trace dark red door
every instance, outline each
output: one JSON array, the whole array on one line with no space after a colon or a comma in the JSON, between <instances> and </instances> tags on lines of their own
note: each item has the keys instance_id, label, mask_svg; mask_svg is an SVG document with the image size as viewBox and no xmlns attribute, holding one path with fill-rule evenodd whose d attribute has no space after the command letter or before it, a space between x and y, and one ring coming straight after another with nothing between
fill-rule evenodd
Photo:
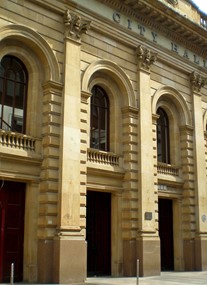
<instances>
[{"instance_id":1,"label":"dark red door","mask_svg":"<svg viewBox=\"0 0 207 285\"><path fill-rule=\"evenodd\" d=\"M96 192L92 191L87 191L87 227L86 231L87 247L88 247L87 254L87 266L88 276L92 276L97 275L102 276L111 275L111 193Z\"/></svg>"},{"instance_id":2,"label":"dark red door","mask_svg":"<svg viewBox=\"0 0 207 285\"><path fill-rule=\"evenodd\" d=\"M0 244L0 282L7 282L10 280L10 276L11 264L14 263L14 281L22 281L23 277L23 248L24 226L24 219L25 197L25 184L17 182L3 181L1 186L0 193L0 225L1 229Z\"/></svg>"},{"instance_id":3,"label":"dark red door","mask_svg":"<svg viewBox=\"0 0 207 285\"><path fill-rule=\"evenodd\" d=\"M173 235L173 213L172 200L164 199L159 199L159 233L160 237L161 253L161 270L165 271L168 270L174 270L174 256Z\"/></svg>"}]
</instances>

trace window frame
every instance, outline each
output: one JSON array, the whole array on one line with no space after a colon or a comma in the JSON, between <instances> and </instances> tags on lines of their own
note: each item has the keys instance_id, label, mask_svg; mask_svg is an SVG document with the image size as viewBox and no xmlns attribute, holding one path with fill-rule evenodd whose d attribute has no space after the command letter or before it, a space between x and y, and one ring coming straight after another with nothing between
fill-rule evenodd
<instances>
[{"instance_id":1,"label":"window frame","mask_svg":"<svg viewBox=\"0 0 207 285\"><path fill-rule=\"evenodd\" d=\"M97 149L101 151L105 151L108 152L109 150L110 125L110 104L108 96L106 92L102 87L98 85L94 85L91 92L92 92L90 108L90 113L91 111L90 118L90 148ZM96 110L97 114L97 120L95 123L95 113L93 117L93 114ZM97 136L97 141L96 143L97 147L93 141L96 135ZM104 146L100 146L102 145L101 140L105 140ZM104 139L102 136L103 131L105 134ZM101 124L103 127L103 123L104 123L104 127L105 128L101 129ZM100 104L102 103L100 101L104 102L104 104Z\"/></svg>"},{"instance_id":2,"label":"window frame","mask_svg":"<svg viewBox=\"0 0 207 285\"><path fill-rule=\"evenodd\" d=\"M167 114L163 108L159 107L157 110L157 114L159 117L157 121L157 158L158 162L169 164L170 164L170 134L169 123L169 119Z\"/></svg>"},{"instance_id":3,"label":"window frame","mask_svg":"<svg viewBox=\"0 0 207 285\"><path fill-rule=\"evenodd\" d=\"M0 63L1 66L4 71L2 74L0 71L0 79L2 82L2 93L0 97L1 109L0 125L0 129L4 129L15 132L24 134L26 130L26 114L27 104L28 82L28 73L27 69L24 64L19 58L9 54L6 54L2 59ZM11 119L4 120L3 118L6 106L12 109L11 115ZM13 84L11 100L11 104L6 104L7 91L9 86L11 87ZM23 125L18 128L18 126L15 122L19 120L21 116ZM23 108L17 108L18 104L18 96L22 97L21 102L22 100L21 107ZM23 115L15 114L15 110L19 109L22 110ZM9 77L9 72L13 72L14 78ZM16 91L21 88L24 89L22 93ZM24 78L21 79L16 76L19 74ZM8 63L5 62L8 61Z\"/></svg>"}]
</instances>

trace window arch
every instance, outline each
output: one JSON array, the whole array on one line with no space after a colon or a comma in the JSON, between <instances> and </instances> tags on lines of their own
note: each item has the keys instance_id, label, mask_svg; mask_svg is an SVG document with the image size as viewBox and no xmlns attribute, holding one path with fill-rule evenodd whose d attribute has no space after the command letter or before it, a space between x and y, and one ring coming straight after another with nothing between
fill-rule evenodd
<instances>
[{"instance_id":1,"label":"window arch","mask_svg":"<svg viewBox=\"0 0 207 285\"><path fill-rule=\"evenodd\" d=\"M26 132L25 131L26 104L27 94L28 80L28 76L27 71L24 65L19 59L15 57L10 55L5 55L2 59L0 63L0 128L8 131L12 131L22 133Z\"/></svg>"},{"instance_id":2,"label":"window arch","mask_svg":"<svg viewBox=\"0 0 207 285\"><path fill-rule=\"evenodd\" d=\"M104 151L109 151L109 102L108 97L106 93L100 86L96 85L92 88L91 107L90 128L90 147Z\"/></svg>"},{"instance_id":3,"label":"window arch","mask_svg":"<svg viewBox=\"0 0 207 285\"><path fill-rule=\"evenodd\" d=\"M157 113L159 116L157 123L157 157L159 162L168 163L169 165L170 161L170 151L169 132L169 122L168 117L166 113L162 108L158 108Z\"/></svg>"}]
</instances>

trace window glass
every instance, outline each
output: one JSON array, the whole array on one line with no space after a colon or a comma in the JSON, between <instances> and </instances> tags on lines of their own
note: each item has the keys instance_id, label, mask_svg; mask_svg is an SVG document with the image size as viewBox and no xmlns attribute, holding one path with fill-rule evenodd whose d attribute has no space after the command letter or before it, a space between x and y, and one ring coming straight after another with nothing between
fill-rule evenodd
<instances>
[{"instance_id":1,"label":"window glass","mask_svg":"<svg viewBox=\"0 0 207 285\"><path fill-rule=\"evenodd\" d=\"M157 153L158 161L161 162L170 164L169 142L169 124L168 117L166 113L162 108L158 108L157 113L159 116L159 118L157 122Z\"/></svg>"},{"instance_id":2,"label":"window glass","mask_svg":"<svg viewBox=\"0 0 207 285\"><path fill-rule=\"evenodd\" d=\"M96 85L97 86L94 86L92 90L91 105L91 120L90 124L91 128L90 145L91 148L100 149L98 150L108 151L109 149L109 103L108 98L104 90L100 87Z\"/></svg>"},{"instance_id":3,"label":"window glass","mask_svg":"<svg viewBox=\"0 0 207 285\"><path fill-rule=\"evenodd\" d=\"M24 65L18 58L12 56L6 55L8 56L4 56L0 63L0 128L9 131L24 133L25 131L26 95L27 95L27 71Z\"/></svg>"}]
</instances>

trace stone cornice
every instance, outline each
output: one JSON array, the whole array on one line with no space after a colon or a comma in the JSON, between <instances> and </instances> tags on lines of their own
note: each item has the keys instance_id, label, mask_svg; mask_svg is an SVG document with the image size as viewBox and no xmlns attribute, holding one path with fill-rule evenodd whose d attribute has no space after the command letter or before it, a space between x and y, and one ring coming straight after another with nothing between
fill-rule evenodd
<instances>
[{"instance_id":1,"label":"stone cornice","mask_svg":"<svg viewBox=\"0 0 207 285\"><path fill-rule=\"evenodd\" d=\"M159 1L143 0L97 0L128 16L128 17L133 18L139 22L151 28L161 32L165 36L179 43L181 43L197 53L203 56L207 56L207 44L206 31L202 27L179 14L174 10L169 8L163 3Z\"/></svg>"}]
</instances>

